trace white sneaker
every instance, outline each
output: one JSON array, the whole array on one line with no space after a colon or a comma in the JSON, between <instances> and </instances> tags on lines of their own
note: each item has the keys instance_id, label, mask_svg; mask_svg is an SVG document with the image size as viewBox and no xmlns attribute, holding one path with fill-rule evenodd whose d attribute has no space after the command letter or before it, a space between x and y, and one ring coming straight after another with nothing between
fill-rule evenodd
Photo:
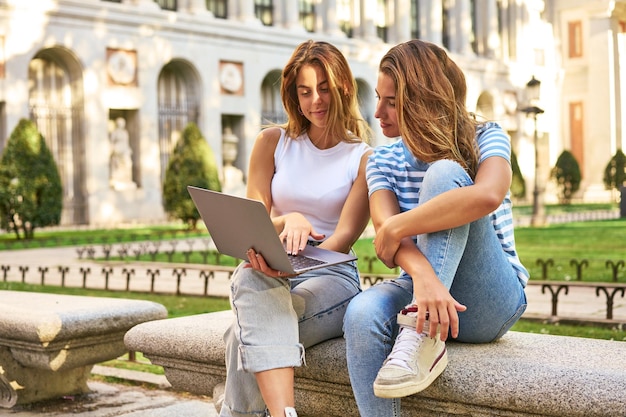
<instances>
[{"instance_id":1,"label":"white sneaker","mask_svg":"<svg viewBox=\"0 0 626 417\"><path fill-rule=\"evenodd\" d=\"M225 382L222 382L217 384L214 388L213 393L213 400L215 408L218 414L221 412L222 405L224 401L225 389Z\"/></svg>"},{"instance_id":2,"label":"white sneaker","mask_svg":"<svg viewBox=\"0 0 626 417\"><path fill-rule=\"evenodd\" d=\"M421 334L415 331L417 312L417 307L410 307L398 313L398 322L400 330L392 350L379 371L373 386L375 395L382 398L398 398L414 394L425 389L443 372L448 362L445 344L439 337L432 338L428 336L429 321L425 321L424 330Z\"/></svg>"},{"instance_id":3,"label":"white sneaker","mask_svg":"<svg viewBox=\"0 0 626 417\"><path fill-rule=\"evenodd\" d=\"M297 414L295 408L290 407L286 407L285 410L285 417L297 417Z\"/></svg>"}]
</instances>

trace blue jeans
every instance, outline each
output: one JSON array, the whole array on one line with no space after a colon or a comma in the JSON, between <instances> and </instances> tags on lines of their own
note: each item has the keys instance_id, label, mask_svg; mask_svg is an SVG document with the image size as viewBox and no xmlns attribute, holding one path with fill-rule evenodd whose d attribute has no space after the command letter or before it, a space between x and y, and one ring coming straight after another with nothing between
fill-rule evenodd
<instances>
[{"instance_id":1,"label":"blue jeans","mask_svg":"<svg viewBox=\"0 0 626 417\"><path fill-rule=\"evenodd\" d=\"M301 366L304 359L304 349L323 341L342 336L343 317L350 300L361 291L359 275L355 261L305 273L289 280L269 277L251 268L245 268L242 263L233 274L231 286L231 305L236 317L225 333L227 375L224 402L219 416L266 416L266 407L256 381L255 373L271 369Z\"/></svg>"},{"instance_id":2,"label":"blue jeans","mask_svg":"<svg viewBox=\"0 0 626 417\"><path fill-rule=\"evenodd\" d=\"M488 216L454 229L418 236L417 245L430 262L436 274L457 301L467 306L467 310L459 314L459 335L455 340L460 342L479 343L491 342L501 337L522 315L526 307L526 298L523 286L514 269L508 261ZM410 276L402 274L397 279L381 283L362 292L351 301L344 318L344 336L346 341L347 361L352 387L361 417L383 417L400 416L400 399L380 399L373 394L373 383L378 372L393 346L397 332L396 314L413 300L413 284ZM459 165L450 161L438 161L430 166L424 178L420 195L420 204L448 190L471 184L471 179Z\"/></svg>"}]
</instances>

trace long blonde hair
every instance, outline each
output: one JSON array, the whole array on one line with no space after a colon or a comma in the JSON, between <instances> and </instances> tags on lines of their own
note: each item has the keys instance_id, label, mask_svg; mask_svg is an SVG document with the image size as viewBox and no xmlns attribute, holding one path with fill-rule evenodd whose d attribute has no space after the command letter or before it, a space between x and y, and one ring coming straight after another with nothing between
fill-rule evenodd
<instances>
[{"instance_id":1,"label":"long blonde hair","mask_svg":"<svg viewBox=\"0 0 626 417\"><path fill-rule=\"evenodd\" d=\"M473 116L466 108L466 83L464 73L448 56L445 50L431 43L415 39L392 47L382 59L378 70L392 79L395 86L395 97L398 122L401 135L406 145L417 159L427 162L443 159L453 160L465 167L471 177L475 178L478 162L478 152L475 137L477 122Z\"/></svg>"},{"instance_id":2,"label":"long blonde hair","mask_svg":"<svg viewBox=\"0 0 626 417\"><path fill-rule=\"evenodd\" d=\"M297 46L282 72L281 81L281 96L288 120L283 126L290 137L297 137L306 132L311 124L300 112L297 92L296 79L299 72L303 66L315 65L322 69L326 74L332 98L327 115L326 133L345 141L357 141L362 140L368 142L371 136L371 131L361 114L359 109L357 95L357 85L345 56L334 46L328 42L308 40Z\"/></svg>"}]
</instances>

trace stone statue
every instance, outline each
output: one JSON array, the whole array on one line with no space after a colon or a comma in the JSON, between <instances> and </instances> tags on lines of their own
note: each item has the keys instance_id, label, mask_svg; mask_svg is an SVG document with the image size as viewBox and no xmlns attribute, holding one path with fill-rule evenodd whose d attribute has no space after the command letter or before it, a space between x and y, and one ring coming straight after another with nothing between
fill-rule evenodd
<instances>
[{"instance_id":1,"label":"stone statue","mask_svg":"<svg viewBox=\"0 0 626 417\"><path fill-rule=\"evenodd\" d=\"M129 134L125 127L126 123L125 118L119 117L115 119L115 126L110 135L111 152L110 159L110 182L112 187L117 190L123 189L136 188L136 184L132 181L132 151L129 142Z\"/></svg>"},{"instance_id":2,"label":"stone statue","mask_svg":"<svg viewBox=\"0 0 626 417\"><path fill-rule=\"evenodd\" d=\"M246 187L243 178L244 176L242 171L234 165L238 152L238 144L239 140L237 136L233 134L231 127L226 127L223 134L222 141L223 175L222 188L222 192L233 195L245 196L246 192Z\"/></svg>"}]
</instances>

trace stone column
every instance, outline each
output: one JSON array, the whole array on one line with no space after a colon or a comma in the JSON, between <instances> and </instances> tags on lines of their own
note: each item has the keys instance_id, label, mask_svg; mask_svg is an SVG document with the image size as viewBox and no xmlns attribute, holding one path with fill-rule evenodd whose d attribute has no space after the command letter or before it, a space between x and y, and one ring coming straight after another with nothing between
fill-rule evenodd
<instances>
[{"instance_id":1,"label":"stone column","mask_svg":"<svg viewBox=\"0 0 626 417\"><path fill-rule=\"evenodd\" d=\"M419 3L420 11L420 27L423 28L422 34L424 40L432 42L440 45L442 44L443 26L443 22L442 18L443 14L442 4L442 0L432 0L430 1L422 1Z\"/></svg>"},{"instance_id":2,"label":"stone column","mask_svg":"<svg viewBox=\"0 0 626 417\"><path fill-rule=\"evenodd\" d=\"M476 46L475 50L478 56L486 56L486 33L487 25L486 4L487 0L476 0L474 14L475 12L475 34L475 42Z\"/></svg>"},{"instance_id":3,"label":"stone column","mask_svg":"<svg viewBox=\"0 0 626 417\"><path fill-rule=\"evenodd\" d=\"M470 0L456 0L455 8L454 12L456 21L454 35L450 39L454 41L454 51L462 55L472 55L473 53L470 42L472 27L472 19L470 7Z\"/></svg>"},{"instance_id":4,"label":"stone column","mask_svg":"<svg viewBox=\"0 0 626 417\"><path fill-rule=\"evenodd\" d=\"M516 60L519 55L518 45L519 45L523 35L523 28L525 23L525 19L522 7L515 2L510 2L508 14L509 16L509 41L508 45L509 57L512 60Z\"/></svg>"},{"instance_id":5,"label":"stone column","mask_svg":"<svg viewBox=\"0 0 626 417\"><path fill-rule=\"evenodd\" d=\"M276 7L281 6L281 9L285 12L284 16L284 20L283 24L285 28L297 30L304 31L304 27L300 24L299 17L299 2L291 0L276 0Z\"/></svg>"},{"instance_id":6,"label":"stone column","mask_svg":"<svg viewBox=\"0 0 626 417\"><path fill-rule=\"evenodd\" d=\"M382 41L378 38L376 29L375 20L377 13L377 7L378 5L377 0L360 0L360 17L361 35L362 39L372 42L378 42Z\"/></svg>"},{"instance_id":7,"label":"stone column","mask_svg":"<svg viewBox=\"0 0 626 417\"><path fill-rule=\"evenodd\" d=\"M496 0L486 0L486 14L485 37L485 56L492 58L499 56L500 39L500 35L498 31L498 12Z\"/></svg>"},{"instance_id":8,"label":"stone column","mask_svg":"<svg viewBox=\"0 0 626 417\"><path fill-rule=\"evenodd\" d=\"M122 0L123 5L124 4L128 4L138 6L144 8L156 10L160 10L160 6L153 0Z\"/></svg>"},{"instance_id":9,"label":"stone column","mask_svg":"<svg viewBox=\"0 0 626 417\"><path fill-rule=\"evenodd\" d=\"M394 6L394 15L395 25L393 26L394 32L390 34L389 43L400 43L411 39L411 26L410 22L411 16L410 10L411 6L411 0L396 0Z\"/></svg>"},{"instance_id":10,"label":"stone column","mask_svg":"<svg viewBox=\"0 0 626 417\"><path fill-rule=\"evenodd\" d=\"M192 14L197 15L203 15L209 17L213 17L213 14L207 9L205 0L188 0L187 7L187 11Z\"/></svg>"},{"instance_id":11,"label":"stone column","mask_svg":"<svg viewBox=\"0 0 626 417\"><path fill-rule=\"evenodd\" d=\"M337 8L337 4L336 0L328 0L319 4L324 8L319 11L320 15L324 17L321 20L324 25L323 31L327 34L333 36L337 36L346 37L345 33L341 30L338 23Z\"/></svg>"},{"instance_id":12,"label":"stone column","mask_svg":"<svg viewBox=\"0 0 626 417\"><path fill-rule=\"evenodd\" d=\"M229 10L234 10L233 15L228 17L238 20L247 24L262 25L262 22L255 16L254 7L254 2L251 0L229 0ZM234 6L231 9L231 5Z\"/></svg>"}]
</instances>

